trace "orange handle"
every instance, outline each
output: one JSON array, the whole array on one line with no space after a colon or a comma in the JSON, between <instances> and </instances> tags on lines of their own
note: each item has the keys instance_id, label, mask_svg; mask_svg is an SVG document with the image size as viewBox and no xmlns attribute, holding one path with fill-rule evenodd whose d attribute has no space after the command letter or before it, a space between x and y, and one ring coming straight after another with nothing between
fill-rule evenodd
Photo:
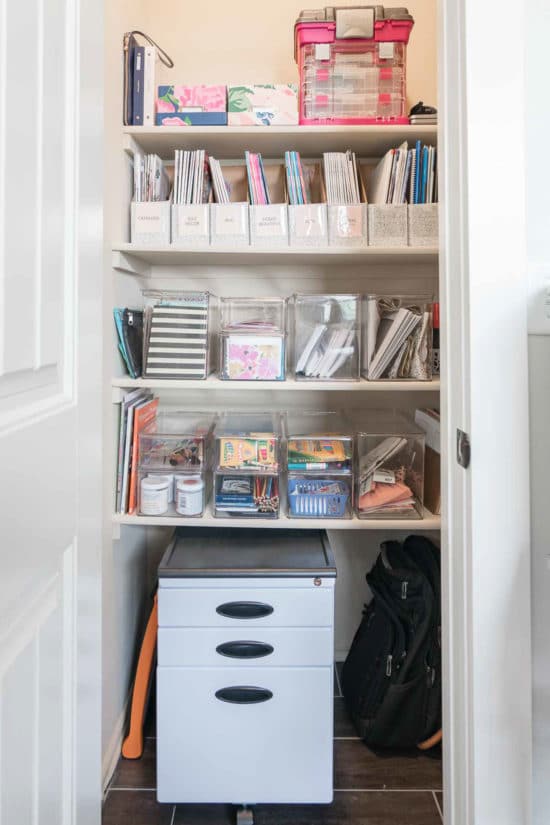
<instances>
[{"instance_id":1,"label":"orange handle","mask_svg":"<svg viewBox=\"0 0 550 825\"><path fill-rule=\"evenodd\" d=\"M429 750L437 744L442 741L442 728L424 742L419 743L417 746L421 751Z\"/></svg>"},{"instance_id":2,"label":"orange handle","mask_svg":"<svg viewBox=\"0 0 550 825\"><path fill-rule=\"evenodd\" d=\"M137 759L141 757L143 752L143 726L148 692L152 671L157 640L158 618L157 595L155 595L153 607L147 624L140 651L133 690L130 718L130 729L122 747L122 756L128 759Z\"/></svg>"}]
</instances>

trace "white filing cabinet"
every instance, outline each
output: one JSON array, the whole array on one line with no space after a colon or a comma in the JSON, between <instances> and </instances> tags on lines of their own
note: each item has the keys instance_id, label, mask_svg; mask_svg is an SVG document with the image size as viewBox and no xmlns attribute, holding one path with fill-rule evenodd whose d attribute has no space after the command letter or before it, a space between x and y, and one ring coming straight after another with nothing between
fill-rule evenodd
<instances>
[{"instance_id":1,"label":"white filing cabinet","mask_svg":"<svg viewBox=\"0 0 550 825\"><path fill-rule=\"evenodd\" d=\"M333 796L333 635L335 563L324 531L252 529L238 530L179 528L159 567L159 612L157 690L157 793L160 802L259 803L329 803Z\"/></svg>"}]
</instances>

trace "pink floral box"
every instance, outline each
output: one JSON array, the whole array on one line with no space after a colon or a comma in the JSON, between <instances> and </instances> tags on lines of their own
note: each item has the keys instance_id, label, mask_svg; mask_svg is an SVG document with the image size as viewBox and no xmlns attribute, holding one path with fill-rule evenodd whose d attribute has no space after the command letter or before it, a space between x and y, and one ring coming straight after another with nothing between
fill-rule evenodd
<instances>
[{"instance_id":1,"label":"pink floral box","mask_svg":"<svg viewBox=\"0 0 550 825\"><path fill-rule=\"evenodd\" d=\"M159 86L156 104L156 125L227 125L227 119L227 87L223 85L198 85L196 86Z\"/></svg>"},{"instance_id":2,"label":"pink floral box","mask_svg":"<svg viewBox=\"0 0 550 825\"><path fill-rule=\"evenodd\" d=\"M298 125L298 88L296 84L250 84L248 85L229 85L228 90L228 125Z\"/></svg>"}]
</instances>

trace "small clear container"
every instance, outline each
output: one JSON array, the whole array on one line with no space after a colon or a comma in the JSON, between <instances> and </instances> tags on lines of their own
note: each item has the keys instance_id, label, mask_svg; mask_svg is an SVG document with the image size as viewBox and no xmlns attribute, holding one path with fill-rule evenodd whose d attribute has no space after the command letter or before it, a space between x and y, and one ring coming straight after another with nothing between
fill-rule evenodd
<instances>
[{"instance_id":1,"label":"small clear container","mask_svg":"<svg viewBox=\"0 0 550 825\"><path fill-rule=\"evenodd\" d=\"M143 290L145 302L144 312L143 357L143 376L147 378L170 379L206 379L209 371L209 311L212 296L207 292L197 292L158 290Z\"/></svg>"},{"instance_id":2,"label":"small clear container","mask_svg":"<svg viewBox=\"0 0 550 825\"><path fill-rule=\"evenodd\" d=\"M279 518L280 510L279 476L275 474L237 472L218 471L214 472L214 516L228 518L232 517L241 518Z\"/></svg>"},{"instance_id":3,"label":"small clear container","mask_svg":"<svg viewBox=\"0 0 550 825\"><path fill-rule=\"evenodd\" d=\"M359 380L360 312L360 299L358 295L349 294L333 295L324 294L316 295L296 294L293 300L293 350L294 372L296 380L322 380L326 381L347 380Z\"/></svg>"},{"instance_id":4,"label":"small clear container","mask_svg":"<svg viewBox=\"0 0 550 825\"><path fill-rule=\"evenodd\" d=\"M245 298L220 298L220 378L224 380L238 380L279 381L285 380L285 351L286 303L285 299L276 297L259 299Z\"/></svg>"},{"instance_id":5,"label":"small clear container","mask_svg":"<svg viewBox=\"0 0 550 825\"><path fill-rule=\"evenodd\" d=\"M222 415L215 427L214 486L214 515L220 517L239 517L278 518L280 511L280 451L282 423L280 414L264 412L229 412Z\"/></svg>"},{"instance_id":6,"label":"small clear container","mask_svg":"<svg viewBox=\"0 0 550 825\"><path fill-rule=\"evenodd\" d=\"M226 412L221 415L214 428L215 449L214 462L215 469L253 473L278 473L280 466L281 419L280 413L258 412Z\"/></svg>"},{"instance_id":7,"label":"small clear container","mask_svg":"<svg viewBox=\"0 0 550 825\"><path fill-rule=\"evenodd\" d=\"M358 432L356 438L356 483L355 506L357 517L361 519L418 519L423 517L425 434L412 423L403 418L381 413L378 420L368 432Z\"/></svg>"},{"instance_id":8,"label":"small clear container","mask_svg":"<svg viewBox=\"0 0 550 825\"><path fill-rule=\"evenodd\" d=\"M362 375L369 380L405 380L428 381L432 379L433 310L433 296L370 295L363 296Z\"/></svg>"},{"instance_id":9,"label":"small clear container","mask_svg":"<svg viewBox=\"0 0 550 825\"><path fill-rule=\"evenodd\" d=\"M340 415L333 412L309 412L300 414L288 413L286 452L288 516L300 518L351 518L353 495L353 437L350 430L346 430Z\"/></svg>"},{"instance_id":10,"label":"small clear container","mask_svg":"<svg viewBox=\"0 0 550 825\"><path fill-rule=\"evenodd\" d=\"M161 412L139 436L138 469L138 508L141 515L180 515L184 517L201 516L204 511L207 487L205 474L209 461L214 418L210 412Z\"/></svg>"}]
</instances>

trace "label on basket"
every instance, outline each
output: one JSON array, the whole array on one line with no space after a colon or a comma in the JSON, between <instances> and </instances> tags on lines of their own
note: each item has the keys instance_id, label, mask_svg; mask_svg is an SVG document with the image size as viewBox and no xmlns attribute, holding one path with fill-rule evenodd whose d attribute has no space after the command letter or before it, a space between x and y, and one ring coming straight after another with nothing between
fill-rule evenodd
<instances>
[{"instance_id":1,"label":"label on basket","mask_svg":"<svg viewBox=\"0 0 550 825\"><path fill-rule=\"evenodd\" d=\"M295 234L298 237L311 238L321 238L325 236L326 232L324 222L322 218L322 205L312 205L310 206L298 206L294 207L294 218Z\"/></svg>"},{"instance_id":2,"label":"label on basket","mask_svg":"<svg viewBox=\"0 0 550 825\"><path fill-rule=\"evenodd\" d=\"M337 207L338 211L336 224L338 236L342 238L361 237L363 233L363 210L361 205L343 205Z\"/></svg>"},{"instance_id":3,"label":"label on basket","mask_svg":"<svg viewBox=\"0 0 550 825\"><path fill-rule=\"evenodd\" d=\"M240 204L219 204L215 206L215 222L213 230L217 236L239 236L247 234L248 205Z\"/></svg>"},{"instance_id":4,"label":"label on basket","mask_svg":"<svg viewBox=\"0 0 550 825\"><path fill-rule=\"evenodd\" d=\"M378 483L391 484L396 484L395 473L392 471L378 468L373 475L373 481Z\"/></svg>"},{"instance_id":5,"label":"label on basket","mask_svg":"<svg viewBox=\"0 0 550 825\"><path fill-rule=\"evenodd\" d=\"M286 205L272 205L265 207L255 207L253 213L254 227L256 235L260 237L280 237L286 235L285 218Z\"/></svg>"},{"instance_id":6,"label":"label on basket","mask_svg":"<svg viewBox=\"0 0 550 825\"><path fill-rule=\"evenodd\" d=\"M178 211L177 224L179 236L189 236L206 235L208 234L206 214L207 208L203 205L186 205L182 207L177 207Z\"/></svg>"},{"instance_id":7,"label":"label on basket","mask_svg":"<svg viewBox=\"0 0 550 825\"><path fill-rule=\"evenodd\" d=\"M164 222L165 214L159 208L159 204L152 202L136 203L134 216L136 232L142 235L156 235L164 231Z\"/></svg>"}]
</instances>

